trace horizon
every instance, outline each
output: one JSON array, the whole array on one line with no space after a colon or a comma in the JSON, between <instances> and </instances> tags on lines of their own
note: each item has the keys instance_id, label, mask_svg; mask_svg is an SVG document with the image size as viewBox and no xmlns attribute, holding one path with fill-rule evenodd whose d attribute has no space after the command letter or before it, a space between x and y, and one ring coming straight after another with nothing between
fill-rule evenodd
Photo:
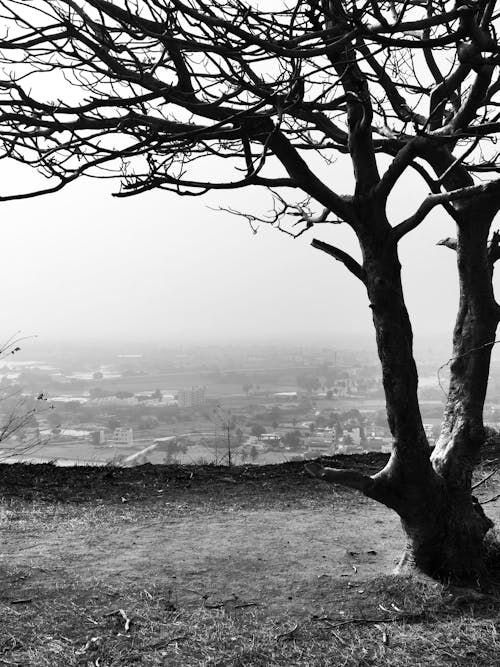
<instances>
[{"instance_id":1,"label":"horizon","mask_svg":"<svg viewBox=\"0 0 500 667\"><path fill-rule=\"evenodd\" d=\"M49 341L119 339L138 341L198 342L287 341L329 341L338 337L366 341L374 339L371 314L365 288L336 261L311 247L307 234L295 240L264 224L254 235L245 220L208 207L215 203L232 203L229 195L192 200L152 192L125 200L113 199L110 184L83 180L52 196L4 203L4 257L0 269L0 281L13 287L1 291L0 302L5 321L14 329ZM454 254L435 243L452 232L446 216L435 214L412 235L411 243L404 239L400 251L406 299L416 342L437 339L450 346L458 299L458 284ZM405 181L389 203L400 217L416 206L424 189L420 186L408 190ZM30 171L4 163L0 168L7 192L20 180L33 187L38 178ZM356 242L350 229L338 225L320 235L357 256ZM235 206L248 210L267 207L266 198L252 199L250 191L237 194Z\"/></svg>"}]
</instances>

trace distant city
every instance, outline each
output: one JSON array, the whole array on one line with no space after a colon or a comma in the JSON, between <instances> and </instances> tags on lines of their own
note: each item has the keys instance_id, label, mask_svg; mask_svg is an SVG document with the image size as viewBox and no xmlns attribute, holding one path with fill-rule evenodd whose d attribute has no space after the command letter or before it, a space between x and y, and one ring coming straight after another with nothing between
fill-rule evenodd
<instances>
[{"instance_id":1,"label":"distant city","mask_svg":"<svg viewBox=\"0 0 500 667\"><path fill-rule=\"evenodd\" d=\"M80 464L133 466L146 463L219 464L266 464L328 455L391 451L392 441L386 419L380 366L372 351L327 348L243 346L172 348L148 347L126 352L107 347L46 350L35 360L23 359L24 350L0 360L0 462L25 460L66 465ZM420 397L425 430L432 445L438 435L446 389L447 375L446 359L429 350L420 363ZM500 365L494 363L486 411L486 422L497 429L500 421Z\"/></svg>"}]
</instances>

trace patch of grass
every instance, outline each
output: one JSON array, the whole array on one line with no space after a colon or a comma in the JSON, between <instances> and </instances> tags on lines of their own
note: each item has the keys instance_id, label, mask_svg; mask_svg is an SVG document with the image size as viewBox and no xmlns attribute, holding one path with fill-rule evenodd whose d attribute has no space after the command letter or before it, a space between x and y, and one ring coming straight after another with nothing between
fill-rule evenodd
<instances>
[{"instance_id":1,"label":"patch of grass","mask_svg":"<svg viewBox=\"0 0 500 667\"><path fill-rule=\"evenodd\" d=\"M208 600L194 608L177 609L175 591L165 586L131 590L99 585L84 589L77 585L50 591L41 589L23 602L3 601L0 605L0 665L43 667L89 666L106 667L177 665L181 667L224 666L337 666L386 665L396 667L422 665L492 665L497 663L500 602L493 598L469 605L464 609L449 592L436 584L398 577L384 577L367 583L364 608L346 605L339 614L334 604L316 614L305 608L288 614L268 615L266 608L232 598L225 600Z\"/></svg>"},{"instance_id":2,"label":"patch of grass","mask_svg":"<svg viewBox=\"0 0 500 667\"><path fill-rule=\"evenodd\" d=\"M297 546L308 545L303 551L314 568L315 548L328 563L328 542L309 542L308 524L292 524L288 530L304 529L289 547L271 525L267 533L268 546L278 564L265 588L263 580L271 559L254 564L248 554L228 549L236 557L218 577L220 543L203 543L210 548L193 561L193 572L173 567L188 553L183 548L201 542L188 540L182 530L170 562L161 549L173 538L168 526L199 526L215 517L228 532L233 529L225 514L234 518L243 507L242 516L270 506L280 531L291 507L308 517L325 507L330 508L319 528L327 530L330 521L342 512L347 526L343 533L332 531L332 541L357 529L360 506L368 509L371 502L349 492L337 492L304 476L301 464L253 469L182 468L173 466L127 470L57 469L52 465L0 469L5 481L0 509L0 529L10 536L0 570L0 667L116 667L166 665L170 667L244 667L293 666L302 667L383 665L401 667L454 665L487 666L497 664L500 598L451 591L431 581L396 576L367 579L371 561L384 550L383 543L371 552L360 546L310 574L302 559L293 566ZM133 551L136 531L164 530L164 541L155 541L157 573L153 573L148 541L122 574L120 557ZM119 548L111 572L94 566ZM395 535L383 514L368 514L378 517L390 543ZM231 566L242 580L242 586L225 586ZM36 541L51 543L47 553L36 549ZM255 534L255 549L264 548L259 542L265 526ZM247 599L221 594L233 590ZM25 558L25 548L35 549ZM212 569L203 576L204 565Z\"/></svg>"}]
</instances>

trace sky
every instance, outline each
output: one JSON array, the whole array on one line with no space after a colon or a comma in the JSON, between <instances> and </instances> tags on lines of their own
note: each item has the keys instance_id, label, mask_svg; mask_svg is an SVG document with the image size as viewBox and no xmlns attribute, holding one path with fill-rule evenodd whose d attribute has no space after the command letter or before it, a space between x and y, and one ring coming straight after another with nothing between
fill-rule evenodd
<instances>
[{"instance_id":1,"label":"sky","mask_svg":"<svg viewBox=\"0 0 500 667\"><path fill-rule=\"evenodd\" d=\"M359 255L353 234L346 226L319 226L295 240L263 224L254 235L245 219L212 209L219 204L262 213L270 202L262 187L236 193L214 193L207 197L191 199L163 192L153 192L125 199L111 197L118 184L85 179L56 194L27 200L1 203L2 260L0 265L2 329L5 335L17 330L45 341L150 341L168 344L189 343L332 343L373 339L371 316L364 287L342 265L309 245L314 235ZM399 244L407 302L417 342L432 338L450 341L457 302L457 284L454 253L435 244L441 238L453 235L453 226L443 211L435 211L420 227ZM390 216L396 223L412 213L427 189L408 175L390 200ZM25 167L4 161L0 165L0 194L28 189L36 177ZM338 191L350 191L351 185L340 165L330 174Z\"/></svg>"},{"instance_id":2,"label":"sky","mask_svg":"<svg viewBox=\"0 0 500 667\"><path fill-rule=\"evenodd\" d=\"M0 308L4 338L16 330L44 341L149 341L175 345L181 343L313 343L363 345L374 339L370 308L363 285L334 259L309 246L313 236L329 241L360 258L354 235L346 226L319 226L295 240L263 224L254 235L246 220L212 208L229 205L240 210L263 214L271 202L262 187L233 193L221 191L193 199L163 192L152 192L125 199L112 198L117 183L84 179L53 195L26 200L0 203L1 256L0 267ZM399 243L407 306L411 315L417 345L424 346L429 339L450 344L458 297L454 252L435 245L441 238L454 235L453 225L441 208L434 211L420 227ZM390 221L397 223L415 211L428 189L414 174L407 174L392 195L389 204ZM0 163L0 196L40 186L40 180L27 168L4 159ZM351 170L346 158L341 158L324 172L327 183L336 191L350 193L353 189ZM62 80L56 72L30 78L33 95L50 100L58 96ZM220 178L221 163L208 159L205 172ZM65 95L75 95L75 89L65 86Z\"/></svg>"}]
</instances>

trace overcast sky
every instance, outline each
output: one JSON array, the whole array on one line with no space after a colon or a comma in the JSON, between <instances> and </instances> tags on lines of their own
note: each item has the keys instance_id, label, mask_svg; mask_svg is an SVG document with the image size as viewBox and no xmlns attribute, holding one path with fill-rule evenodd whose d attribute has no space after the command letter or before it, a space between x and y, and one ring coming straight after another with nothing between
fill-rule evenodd
<instances>
[{"instance_id":1,"label":"overcast sky","mask_svg":"<svg viewBox=\"0 0 500 667\"><path fill-rule=\"evenodd\" d=\"M334 342L339 337L372 336L370 311L363 286L337 262L310 246L311 232L296 240L263 225L255 236L243 219L208 209L219 201L257 212L265 210L268 199L262 188L234 194L216 193L205 199L191 199L160 192L124 199L110 197L117 184L85 180L59 193L41 198L0 204L2 212L2 248L0 305L3 331L38 335L40 339L95 340L153 340L168 343L189 342ZM450 336L458 297L453 252L434 243L443 237L453 235L453 228L443 212L436 212L400 244L408 305L417 337L438 336L444 339ZM410 215L427 189L409 177L390 202L394 222ZM0 166L1 193L28 188L32 177L25 169L4 161ZM313 234L356 253L355 242L348 228L318 226ZM339 192L351 188L338 168L331 175Z\"/></svg>"}]
</instances>

